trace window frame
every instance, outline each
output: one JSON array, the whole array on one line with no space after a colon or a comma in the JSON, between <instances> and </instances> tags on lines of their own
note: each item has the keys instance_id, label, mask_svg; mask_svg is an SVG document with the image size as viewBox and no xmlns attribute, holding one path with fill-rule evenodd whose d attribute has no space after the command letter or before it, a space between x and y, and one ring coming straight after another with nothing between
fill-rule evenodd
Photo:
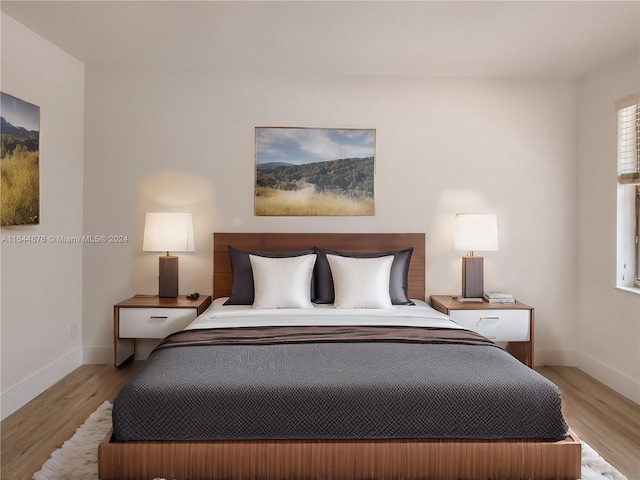
<instances>
[{"instance_id":1,"label":"window frame","mask_svg":"<svg viewBox=\"0 0 640 480\"><path fill-rule=\"evenodd\" d=\"M640 293L640 93L624 98L615 104L618 119L617 128L617 264L616 286L620 288L636 290Z\"/></svg>"}]
</instances>

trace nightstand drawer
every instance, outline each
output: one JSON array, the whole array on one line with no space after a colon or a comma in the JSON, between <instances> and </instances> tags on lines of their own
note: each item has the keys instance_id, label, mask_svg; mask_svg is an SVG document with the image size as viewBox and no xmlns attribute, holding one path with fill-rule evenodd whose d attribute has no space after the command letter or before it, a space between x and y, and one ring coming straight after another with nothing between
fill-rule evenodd
<instances>
[{"instance_id":1,"label":"nightstand drawer","mask_svg":"<svg viewBox=\"0 0 640 480\"><path fill-rule=\"evenodd\" d=\"M484 309L479 310L451 310L450 315L454 321L463 327L481 334L490 339L499 342L516 342L529 341L530 337L530 310Z\"/></svg>"},{"instance_id":2,"label":"nightstand drawer","mask_svg":"<svg viewBox=\"0 0 640 480\"><path fill-rule=\"evenodd\" d=\"M119 307L119 334L120 338L163 338L172 333L182 330L192 321L197 317L197 309L185 308L125 308Z\"/></svg>"}]
</instances>

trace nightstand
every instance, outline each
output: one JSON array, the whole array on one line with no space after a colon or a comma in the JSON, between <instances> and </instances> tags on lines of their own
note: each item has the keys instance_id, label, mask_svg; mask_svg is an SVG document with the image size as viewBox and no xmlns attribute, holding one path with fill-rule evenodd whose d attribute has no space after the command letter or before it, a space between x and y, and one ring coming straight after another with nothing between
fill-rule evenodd
<instances>
[{"instance_id":1,"label":"nightstand","mask_svg":"<svg viewBox=\"0 0 640 480\"><path fill-rule=\"evenodd\" d=\"M115 366L119 366L135 354L135 338L161 339L172 333L182 330L198 316L203 313L212 301L210 296L202 296L194 300L187 299L185 295L174 298L165 298L149 295L137 295L114 305L114 346Z\"/></svg>"},{"instance_id":2,"label":"nightstand","mask_svg":"<svg viewBox=\"0 0 640 480\"><path fill-rule=\"evenodd\" d=\"M433 308L448 315L457 323L463 327L481 334L495 342L507 342L506 350L527 366L533 368L534 308L520 302L513 304L493 304L485 300L481 303L459 302L456 297L437 295L431 297L431 304Z\"/></svg>"}]
</instances>

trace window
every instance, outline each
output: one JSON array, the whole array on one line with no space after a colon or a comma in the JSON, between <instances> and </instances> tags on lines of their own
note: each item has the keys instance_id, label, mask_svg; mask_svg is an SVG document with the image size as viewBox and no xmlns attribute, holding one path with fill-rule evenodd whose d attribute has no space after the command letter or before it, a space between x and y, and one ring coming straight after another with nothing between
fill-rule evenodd
<instances>
[{"instance_id":1,"label":"window","mask_svg":"<svg viewBox=\"0 0 640 480\"><path fill-rule=\"evenodd\" d=\"M640 287L640 93L626 98L616 103L618 114L618 142L617 153L618 173L617 202L617 287Z\"/></svg>"}]
</instances>

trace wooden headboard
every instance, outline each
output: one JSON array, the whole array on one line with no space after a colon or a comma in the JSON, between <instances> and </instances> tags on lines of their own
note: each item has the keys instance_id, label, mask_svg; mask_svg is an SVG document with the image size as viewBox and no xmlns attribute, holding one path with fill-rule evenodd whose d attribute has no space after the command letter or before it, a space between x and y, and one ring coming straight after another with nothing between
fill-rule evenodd
<instances>
[{"instance_id":1,"label":"wooden headboard","mask_svg":"<svg viewBox=\"0 0 640 480\"><path fill-rule=\"evenodd\" d=\"M345 252L370 252L403 250L410 247L414 248L410 266L408 284L410 298L425 300L425 233L358 233L354 234L340 233L213 233L213 298L229 296L232 288L232 272L227 248L229 245L240 250L267 252L284 252L309 249L315 246Z\"/></svg>"}]
</instances>

